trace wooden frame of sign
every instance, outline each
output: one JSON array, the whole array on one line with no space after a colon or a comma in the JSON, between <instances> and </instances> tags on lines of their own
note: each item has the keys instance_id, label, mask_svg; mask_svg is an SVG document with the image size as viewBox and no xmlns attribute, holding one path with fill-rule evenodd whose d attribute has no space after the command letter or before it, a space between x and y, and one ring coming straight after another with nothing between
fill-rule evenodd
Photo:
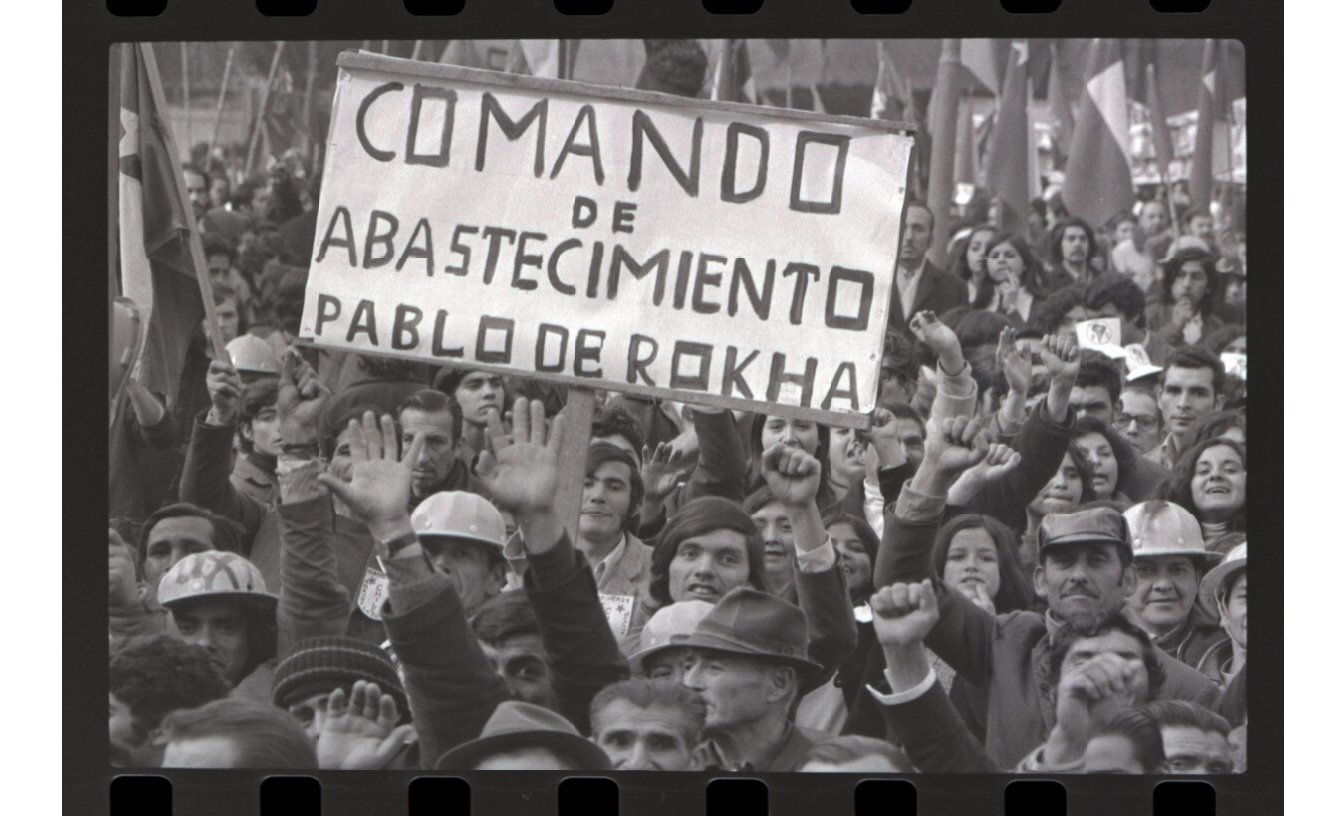
<instances>
[{"instance_id":1,"label":"wooden frame of sign","mask_svg":"<svg viewBox=\"0 0 1344 816\"><path fill-rule=\"evenodd\" d=\"M651 92L409 60L360 51L349 51L338 55L338 68L393 72L442 80L454 80L536 91L551 91L604 99L758 115L764 112L778 119L857 126L913 136L915 128L909 124L787 109L682 97ZM838 411L643 384L627 384L555 372L542 372L467 360L445 359L443 365L495 372L508 376L561 384L585 391L594 388L706 406L815 421L834 426L866 429L871 426L871 415L849 411ZM351 349L332 346L343 351L433 364L420 355L380 349ZM581 414L591 415L591 395L576 407L574 420L582 420ZM909 195L903 197L897 223L902 223ZM907 163L906 190L915 163ZM873 364L880 366L880 352Z\"/></svg>"}]
</instances>

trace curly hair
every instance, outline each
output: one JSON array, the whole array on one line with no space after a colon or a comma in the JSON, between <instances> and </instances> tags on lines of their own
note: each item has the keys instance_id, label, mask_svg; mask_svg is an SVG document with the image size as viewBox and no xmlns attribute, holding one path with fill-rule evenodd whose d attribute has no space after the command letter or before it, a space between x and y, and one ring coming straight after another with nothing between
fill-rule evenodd
<instances>
[{"instance_id":1,"label":"curly hair","mask_svg":"<svg viewBox=\"0 0 1344 816\"><path fill-rule=\"evenodd\" d=\"M608 438L619 435L632 445L636 459L640 458L646 443L645 431L639 421L628 411L619 405L606 405L597 411L593 418L590 438L595 439Z\"/></svg>"},{"instance_id":2,"label":"curly hair","mask_svg":"<svg viewBox=\"0 0 1344 816\"><path fill-rule=\"evenodd\" d=\"M1129 276L1114 272L1108 272L1093 280L1086 288L1084 298L1084 305L1089 312L1099 312L1108 304L1113 304L1127 320L1131 321L1139 329L1145 328L1146 322L1145 311L1146 299L1142 289Z\"/></svg>"},{"instance_id":3,"label":"curly hair","mask_svg":"<svg viewBox=\"0 0 1344 816\"><path fill-rule=\"evenodd\" d=\"M194 708L228 695L230 687L205 648L187 643L167 634L128 638L109 657L109 692L130 709L133 717L132 728L142 741L172 711Z\"/></svg>"},{"instance_id":4,"label":"curly hair","mask_svg":"<svg viewBox=\"0 0 1344 816\"><path fill-rule=\"evenodd\" d=\"M1208 315L1213 308L1217 277L1215 255L1197 247L1178 250L1162 264L1162 299L1164 303L1173 304L1172 287L1183 266L1190 262L1197 262L1204 272L1207 283L1205 294L1196 306L1197 311L1202 315Z\"/></svg>"},{"instance_id":5,"label":"curly hair","mask_svg":"<svg viewBox=\"0 0 1344 816\"><path fill-rule=\"evenodd\" d=\"M1080 306L1085 306L1085 288L1080 284L1072 284L1056 291L1048 296L1041 304L1032 327L1039 330L1043 335L1056 334L1068 313Z\"/></svg>"},{"instance_id":6,"label":"curly hair","mask_svg":"<svg viewBox=\"0 0 1344 816\"><path fill-rule=\"evenodd\" d=\"M1062 673L1063 662L1078 640L1097 637L1110 632L1118 632L1129 636L1139 644L1148 678L1148 690L1150 699L1158 695L1166 679L1166 672L1158 652L1149 635L1129 620L1120 609L1086 622L1065 621L1051 641L1046 681L1052 691L1057 689Z\"/></svg>"},{"instance_id":7,"label":"curly hair","mask_svg":"<svg viewBox=\"0 0 1344 816\"><path fill-rule=\"evenodd\" d=\"M1171 475L1159 486L1156 497L1175 503L1186 509L1200 521L1204 520L1194 501L1192 485L1200 456L1207 450L1221 446L1233 450L1240 459L1244 468L1246 464L1246 449L1241 443L1228 439L1213 437L1194 445L1186 447L1173 469ZM1246 510L1245 503L1232 517L1232 529L1236 531L1246 530Z\"/></svg>"}]
</instances>

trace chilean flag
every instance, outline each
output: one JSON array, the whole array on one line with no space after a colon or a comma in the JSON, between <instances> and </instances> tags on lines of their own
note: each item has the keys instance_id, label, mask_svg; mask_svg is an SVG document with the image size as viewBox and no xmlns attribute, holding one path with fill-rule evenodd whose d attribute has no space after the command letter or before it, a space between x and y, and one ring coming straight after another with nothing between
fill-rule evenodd
<instances>
[{"instance_id":1,"label":"chilean flag","mask_svg":"<svg viewBox=\"0 0 1344 816\"><path fill-rule=\"evenodd\" d=\"M120 49L120 77L118 202L119 276L120 293L134 301L139 310L143 335L143 351L136 365L138 379L151 391L165 396L170 406L175 405L180 377L191 337L204 318L205 311L188 241L195 226L190 204L182 199L181 170L166 122L161 118L151 85L143 46L121 44Z\"/></svg>"},{"instance_id":2,"label":"chilean flag","mask_svg":"<svg viewBox=\"0 0 1344 816\"><path fill-rule=\"evenodd\" d=\"M1112 39L1096 39L1091 43L1080 110L1069 152L1062 195L1069 212L1097 227L1104 225L1115 215L1131 209L1135 200L1128 150L1129 136L1128 102L1120 41Z\"/></svg>"}]
</instances>

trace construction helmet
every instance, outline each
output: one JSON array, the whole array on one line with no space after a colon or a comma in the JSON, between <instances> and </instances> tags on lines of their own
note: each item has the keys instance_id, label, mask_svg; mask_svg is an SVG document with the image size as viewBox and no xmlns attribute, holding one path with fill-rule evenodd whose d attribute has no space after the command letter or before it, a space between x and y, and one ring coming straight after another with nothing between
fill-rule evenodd
<instances>
[{"instance_id":1,"label":"construction helmet","mask_svg":"<svg viewBox=\"0 0 1344 816\"><path fill-rule=\"evenodd\" d=\"M228 343L226 349L233 367L241 372L251 372L275 375L279 375L282 369L281 362L272 346L262 338L249 333L241 335Z\"/></svg>"},{"instance_id":2,"label":"construction helmet","mask_svg":"<svg viewBox=\"0 0 1344 816\"><path fill-rule=\"evenodd\" d=\"M161 579L158 590L158 601L171 610L174 604L208 598L241 598L255 603L257 607L273 614L278 601L276 596L267 592L263 575L255 565L239 554L222 551L205 551L188 555L172 566Z\"/></svg>"}]
</instances>

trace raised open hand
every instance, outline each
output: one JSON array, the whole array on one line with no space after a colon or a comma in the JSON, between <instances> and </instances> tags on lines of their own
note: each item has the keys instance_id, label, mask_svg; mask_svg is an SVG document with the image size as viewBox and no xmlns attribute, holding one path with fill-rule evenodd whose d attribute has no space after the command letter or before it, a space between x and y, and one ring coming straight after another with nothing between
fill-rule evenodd
<instances>
[{"instance_id":1,"label":"raised open hand","mask_svg":"<svg viewBox=\"0 0 1344 816\"><path fill-rule=\"evenodd\" d=\"M641 475L645 491L645 499L660 502L666 499L675 489L683 474L685 454L683 450L676 447L670 442L660 442L651 453L646 446L643 450L643 464Z\"/></svg>"},{"instance_id":2,"label":"raised open hand","mask_svg":"<svg viewBox=\"0 0 1344 816\"><path fill-rule=\"evenodd\" d=\"M318 434L318 420L326 401L331 395L331 391L319 382L315 370L306 362L296 348L288 348L284 355L277 402L277 409L281 439L287 444L299 444L316 442Z\"/></svg>"},{"instance_id":3,"label":"raised open hand","mask_svg":"<svg viewBox=\"0 0 1344 816\"><path fill-rule=\"evenodd\" d=\"M927 636L939 619L938 602L930 580L926 579L919 583L895 583L876 591L869 600L873 615L874 632L879 643L885 646L897 646L904 647L920 644Z\"/></svg>"},{"instance_id":4,"label":"raised open hand","mask_svg":"<svg viewBox=\"0 0 1344 816\"><path fill-rule=\"evenodd\" d=\"M934 312L926 310L917 313L911 318L910 326L912 331L920 341L926 344L941 357L945 353L954 349L960 350L960 343L955 333L938 319Z\"/></svg>"},{"instance_id":5,"label":"raised open hand","mask_svg":"<svg viewBox=\"0 0 1344 816\"><path fill-rule=\"evenodd\" d=\"M1025 397L1030 390L1032 366L1029 352L1016 348L1016 332L1010 327L1005 327L1000 334L996 351L996 362L1005 375L1010 390Z\"/></svg>"},{"instance_id":6,"label":"raised open hand","mask_svg":"<svg viewBox=\"0 0 1344 816\"><path fill-rule=\"evenodd\" d=\"M329 473L318 474L319 482L326 487L366 524L377 539L384 540L390 531L409 525L407 509L410 500L412 470L424 444L424 436L416 435L404 456L398 457L398 436L392 418L385 414L378 423L372 411L367 411L361 421L350 420L350 454L351 458L350 481L346 482Z\"/></svg>"},{"instance_id":7,"label":"raised open hand","mask_svg":"<svg viewBox=\"0 0 1344 816\"><path fill-rule=\"evenodd\" d=\"M359 680L353 684L348 703L343 689L337 689L328 696L326 714L317 741L319 767L323 769L358 770L375 770L387 767L404 747L415 739L412 725L396 725L400 715L394 698L389 694L384 694L375 683Z\"/></svg>"},{"instance_id":8,"label":"raised open hand","mask_svg":"<svg viewBox=\"0 0 1344 816\"><path fill-rule=\"evenodd\" d=\"M762 473L774 496L787 507L805 507L813 503L820 485L821 465L815 457L799 449L777 443L763 453L761 467Z\"/></svg>"},{"instance_id":9,"label":"raised open hand","mask_svg":"<svg viewBox=\"0 0 1344 816\"><path fill-rule=\"evenodd\" d=\"M485 485L496 505L503 511L519 515L544 514L552 510L559 478L559 453L563 432L563 414L555 418L548 433L544 406L541 401L531 401L520 397L514 404L511 430L507 429L495 413L489 415L487 423L488 450L482 451L476 464L476 474Z\"/></svg>"}]
</instances>

